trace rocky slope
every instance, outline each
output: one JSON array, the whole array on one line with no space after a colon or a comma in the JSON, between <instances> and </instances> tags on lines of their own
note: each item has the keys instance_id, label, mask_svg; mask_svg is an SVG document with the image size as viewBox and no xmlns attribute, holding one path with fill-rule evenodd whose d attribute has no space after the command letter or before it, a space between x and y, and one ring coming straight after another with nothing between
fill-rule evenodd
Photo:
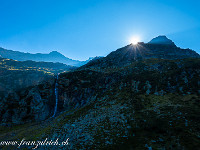
<instances>
[{"instance_id":1,"label":"rocky slope","mask_svg":"<svg viewBox=\"0 0 200 150\"><path fill-rule=\"evenodd\" d=\"M10 92L9 93L4 95L4 97L0 99L0 116L1 126L10 126L14 124L22 124L30 122L41 121L47 119L53 112L53 107L54 109L53 103L55 102L54 99L54 88L52 88L54 84L54 79L49 77L49 78L48 82L42 82L43 84L40 83L39 85L33 87L29 87L25 89L21 89L16 91Z\"/></svg>"},{"instance_id":2,"label":"rocky slope","mask_svg":"<svg viewBox=\"0 0 200 150\"><path fill-rule=\"evenodd\" d=\"M200 111L200 62L199 55L193 51L180 49L174 45L152 44L139 43L152 54L143 52L141 56L140 51L135 52L134 46L130 45L113 52L106 57L97 59L92 61L86 65L68 73L63 73L59 75L58 82L58 112L60 112L55 119L48 119L41 123L32 123L18 126L4 127L0 128L0 140L20 140L24 137L29 140L43 140L47 138L54 141L58 138L60 142L65 141L69 138L69 145L45 146L40 146L36 149L120 149L182 149L198 149L200 146L200 134L199 129L200 123L199 119ZM42 104L47 101L47 104L36 110L32 104L32 109L39 114L43 109L44 111L47 106L50 110L54 102L52 92L56 80L32 88L39 91L29 95L40 95ZM26 97L25 101L34 102L34 98ZM24 146L20 148L30 149L35 146ZM4 148L15 149L15 146L12 147L4 146ZM17 96L22 96L22 92ZM36 119L29 121L38 121Z\"/></svg>"}]
</instances>

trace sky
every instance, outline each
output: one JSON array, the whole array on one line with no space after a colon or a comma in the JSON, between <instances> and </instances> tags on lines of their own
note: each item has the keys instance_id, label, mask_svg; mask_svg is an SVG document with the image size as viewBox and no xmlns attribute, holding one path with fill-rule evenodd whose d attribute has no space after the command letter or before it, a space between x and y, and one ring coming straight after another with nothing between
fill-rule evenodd
<instances>
[{"instance_id":1,"label":"sky","mask_svg":"<svg viewBox=\"0 0 200 150\"><path fill-rule=\"evenodd\" d=\"M0 47L23 52L36 53L48 53L52 51L57 51L72 59L85 60L90 57L101 56L105 56L112 51L129 44L132 37L138 37L140 41L147 42L159 35L165 35L176 43L176 45L182 48L190 48L200 53L200 13L199 8L200 4L200 0L0 0Z\"/></svg>"}]
</instances>

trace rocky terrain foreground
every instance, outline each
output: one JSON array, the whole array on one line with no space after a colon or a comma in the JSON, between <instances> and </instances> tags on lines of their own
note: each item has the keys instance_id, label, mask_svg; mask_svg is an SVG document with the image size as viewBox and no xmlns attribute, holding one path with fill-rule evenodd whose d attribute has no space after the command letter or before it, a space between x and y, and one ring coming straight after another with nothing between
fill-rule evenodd
<instances>
[{"instance_id":1,"label":"rocky terrain foreground","mask_svg":"<svg viewBox=\"0 0 200 150\"><path fill-rule=\"evenodd\" d=\"M200 122L199 118L200 112L200 55L191 50L178 48L174 43L170 44L168 40L164 36L164 41L167 40L167 44L163 43L140 43L136 45L129 45L111 53L106 57L93 60L78 69L65 73L61 73L58 77L42 83L17 92L15 96L5 99L1 109L1 123L3 122L0 128L0 141L11 140L15 140L20 141L24 138L31 141L44 140L47 138L54 141L58 139L59 143L68 139L68 145L42 146L38 146L37 149L58 149L62 150L69 149L132 149L141 150L145 149L149 150L154 149L166 150L171 149L181 150L200 149ZM55 90L58 90L58 105L56 117L52 117L55 104ZM19 147L22 149L31 149L36 146L33 145ZM16 149L16 146L2 146L2 149ZM10 117L5 115L7 111L11 112ZM54 83L58 83L57 88Z\"/></svg>"}]
</instances>

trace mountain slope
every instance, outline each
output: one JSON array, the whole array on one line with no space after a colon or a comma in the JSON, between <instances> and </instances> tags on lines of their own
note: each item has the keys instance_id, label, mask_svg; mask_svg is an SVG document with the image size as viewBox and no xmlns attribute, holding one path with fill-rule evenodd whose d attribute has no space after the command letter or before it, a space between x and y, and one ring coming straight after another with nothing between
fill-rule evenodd
<instances>
[{"instance_id":1,"label":"mountain slope","mask_svg":"<svg viewBox=\"0 0 200 150\"><path fill-rule=\"evenodd\" d=\"M71 149L114 149L118 148L128 149L132 148L137 149L146 149L147 147L155 149L191 149L199 146L200 140L198 137L199 133L198 127L200 126L199 117L200 111L199 98L200 86L199 82L200 74L200 69L199 67L200 59L172 60L149 59L145 61L134 62L129 66L118 68L118 70L100 71L96 71L88 69L77 70L69 73L63 73L59 75L58 86L59 99L58 106L58 112L63 112L54 120L48 119L45 124L31 124L32 128L27 127L22 129L13 131L16 127L11 127L9 132L1 131L0 138L8 140L20 139L25 137L29 139L48 139L64 141L68 138L70 145L66 146L54 146L50 147L41 146L37 149L60 149L64 148ZM53 111L49 111L43 112L44 108L52 108L53 99L51 84L46 83L37 87L27 90L29 94L26 96L23 91L19 92L18 96L22 97L23 103L19 103L20 108L33 111L35 115L40 114L50 115ZM34 104L35 97L41 97L42 104L36 106L32 105L26 108L26 103ZM21 114L21 117L16 115L12 120L18 122L14 118L26 118L26 121L33 117L31 113L25 116ZM16 108L10 106L14 101L10 101L9 107L4 104L4 108L8 108L16 112ZM15 137L9 136L5 138L5 134L12 135L14 132ZM5 119L6 115L0 115ZM37 121L35 116L33 120ZM40 105L40 109L36 109ZM36 134L29 134L33 132Z\"/></svg>"},{"instance_id":2,"label":"mountain slope","mask_svg":"<svg viewBox=\"0 0 200 150\"><path fill-rule=\"evenodd\" d=\"M147 49L142 55L138 51L134 51L133 45L129 45L125 47L113 52L106 57L93 60L89 63L73 71L66 73L61 73L57 81L58 85L58 112L60 112L55 119L50 118L42 123L34 123L24 125L22 130L20 125L0 130L0 139L5 140L13 140L25 138L29 139L40 140L47 138L53 140L59 139L59 142L65 141L69 138L69 145L49 146L41 146L37 148L41 150L46 149L139 149L195 149L200 147L199 129L200 123L199 119L200 111L200 105L199 101L200 97L200 59L198 54L190 50L185 50L178 48L174 45L152 44L139 43ZM6 109L1 110L1 120L6 124L6 117L13 114L10 112L18 112L14 117L8 117L10 122L15 121L20 118L25 122L30 121L30 122L37 121L37 114L45 114L45 116L51 116L52 112L50 109L55 102L53 94L55 81L51 81L23 91L19 91L15 97L21 97L23 102L17 101L12 101L8 104L4 104ZM17 108L9 106L13 103L17 103L19 107L34 113L34 116L30 113L20 115ZM26 103L34 104L36 100L35 97L40 97L39 101L43 103L38 108L33 105L26 105ZM47 112L44 112L45 108L49 108ZM32 148L32 145L27 148ZM146 50L142 48L139 50ZM23 93L30 93L27 95Z\"/></svg>"},{"instance_id":3,"label":"mountain slope","mask_svg":"<svg viewBox=\"0 0 200 150\"><path fill-rule=\"evenodd\" d=\"M195 58L200 58L200 55L194 51L190 49L182 49L173 44L161 44L163 43L158 44L144 43L141 42L136 45L131 44L121 48L117 50L112 52L104 58L96 59L98 60L91 61L83 67L94 67L94 66L103 68L110 67L115 67L127 65L134 61L150 59L154 58L161 59L175 60L176 59Z\"/></svg>"}]
</instances>

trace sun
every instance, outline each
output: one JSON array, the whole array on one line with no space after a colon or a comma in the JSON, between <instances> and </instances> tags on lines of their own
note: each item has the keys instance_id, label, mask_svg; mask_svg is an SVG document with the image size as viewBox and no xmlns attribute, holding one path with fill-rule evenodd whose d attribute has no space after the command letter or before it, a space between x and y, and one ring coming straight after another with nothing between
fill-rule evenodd
<instances>
[{"instance_id":1,"label":"sun","mask_svg":"<svg viewBox=\"0 0 200 150\"><path fill-rule=\"evenodd\" d=\"M130 38L129 42L134 45L138 44L139 41L140 43L140 38L135 36L135 37Z\"/></svg>"}]
</instances>

